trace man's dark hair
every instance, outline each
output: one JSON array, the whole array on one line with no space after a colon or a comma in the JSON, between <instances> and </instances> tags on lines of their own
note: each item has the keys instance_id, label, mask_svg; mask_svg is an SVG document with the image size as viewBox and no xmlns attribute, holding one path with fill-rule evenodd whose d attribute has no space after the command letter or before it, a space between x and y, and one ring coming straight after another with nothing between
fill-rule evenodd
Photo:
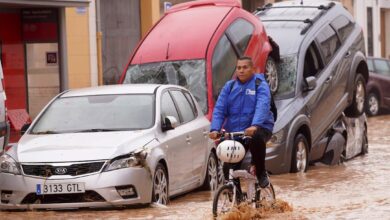
<instances>
[{"instance_id":1,"label":"man's dark hair","mask_svg":"<svg viewBox=\"0 0 390 220\"><path fill-rule=\"evenodd\" d=\"M250 65L253 66L253 62L251 57L247 56L242 56L237 59L241 61L244 60L249 61Z\"/></svg>"}]
</instances>

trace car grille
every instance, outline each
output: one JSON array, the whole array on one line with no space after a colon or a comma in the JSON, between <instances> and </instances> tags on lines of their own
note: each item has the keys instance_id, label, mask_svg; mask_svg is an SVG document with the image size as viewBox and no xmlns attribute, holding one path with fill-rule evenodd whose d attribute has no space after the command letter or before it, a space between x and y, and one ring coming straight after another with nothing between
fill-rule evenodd
<instances>
[{"instance_id":1,"label":"car grille","mask_svg":"<svg viewBox=\"0 0 390 220\"><path fill-rule=\"evenodd\" d=\"M71 194L64 194L42 195L36 195L36 193L31 193L26 196L22 201L21 203L24 204L44 204L65 203L76 203L97 202L105 202L106 200L100 195L94 191L86 191L85 193Z\"/></svg>"},{"instance_id":2,"label":"car grille","mask_svg":"<svg viewBox=\"0 0 390 220\"><path fill-rule=\"evenodd\" d=\"M69 166L64 166L42 165L30 165L22 164L22 167L24 174L28 175L45 177L49 177L53 175L66 175L75 176L87 174L96 172L100 171L102 167L104 164L104 162L94 162L90 163L83 163L73 164Z\"/></svg>"}]
</instances>

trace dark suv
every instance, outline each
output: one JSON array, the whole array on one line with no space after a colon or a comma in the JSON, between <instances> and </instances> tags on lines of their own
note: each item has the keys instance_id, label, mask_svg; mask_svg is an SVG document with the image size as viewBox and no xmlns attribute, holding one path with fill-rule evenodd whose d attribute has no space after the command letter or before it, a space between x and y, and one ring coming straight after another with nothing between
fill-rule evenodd
<instances>
[{"instance_id":1,"label":"dark suv","mask_svg":"<svg viewBox=\"0 0 390 220\"><path fill-rule=\"evenodd\" d=\"M305 172L310 162L320 160L332 150L329 143L332 138L333 130L337 120L344 114L349 117L358 117L364 113L365 87L368 76L368 72L362 28L355 22L350 14L341 4L327 1L288 1L265 5L254 13L262 21L269 36L279 45L280 55L280 60L277 66L277 74L268 76L278 110L278 119L275 124L273 137L267 144L267 167L272 173L293 172ZM340 157L340 150L332 152L334 157ZM345 140L347 134L342 132ZM334 146L344 146L344 144L332 145Z\"/></svg>"}]
</instances>

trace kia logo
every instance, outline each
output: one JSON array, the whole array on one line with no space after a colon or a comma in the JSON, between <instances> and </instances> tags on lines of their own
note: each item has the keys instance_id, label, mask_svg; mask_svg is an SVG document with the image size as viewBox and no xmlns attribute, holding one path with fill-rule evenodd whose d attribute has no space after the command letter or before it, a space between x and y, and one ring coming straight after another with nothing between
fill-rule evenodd
<instances>
[{"instance_id":1,"label":"kia logo","mask_svg":"<svg viewBox=\"0 0 390 220\"><path fill-rule=\"evenodd\" d=\"M67 168L63 167L59 167L55 169L55 174L60 175L66 174L67 172Z\"/></svg>"}]
</instances>

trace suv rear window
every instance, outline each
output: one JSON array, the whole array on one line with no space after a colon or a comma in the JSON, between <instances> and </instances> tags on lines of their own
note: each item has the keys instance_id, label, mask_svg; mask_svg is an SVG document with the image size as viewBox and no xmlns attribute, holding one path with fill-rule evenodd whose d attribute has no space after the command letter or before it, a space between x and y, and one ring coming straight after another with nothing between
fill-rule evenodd
<instances>
[{"instance_id":1,"label":"suv rear window","mask_svg":"<svg viewBox=\"0 0 390 220\"><path fill-rule=\"evenodd\" d=\"M227 29L227 33L229 37L242 55L245 51L253 32L254 28L251 23L250 23L243 19L237 19L234 23L230 25L231 26Z\"/></svg>"},{"instance_id":2,"label":"suv rear window","mask_svg":"<svg viewBox=\"0 0 390 220\"><path fill-rule=\"evenodd\" d=\"M341 45L341 43L338 38L335 31L328 25L326 25L317 36L316 38L320 45L320 50L321 50L324 57L325 64L328 64L338 49Z\"/></svg>"},{"instance_id":3,"label":"suv rear window","mask_svg":"<svg viewBox=\"0 0 390 220\"><path fill-rule=\"evenodd\" d=\"M331 24L337 31L340 37L342 42L344 42L348 37L353 29L354 23L344 16L339 16L331 22Z\"/></svg>"}]
</instances>

